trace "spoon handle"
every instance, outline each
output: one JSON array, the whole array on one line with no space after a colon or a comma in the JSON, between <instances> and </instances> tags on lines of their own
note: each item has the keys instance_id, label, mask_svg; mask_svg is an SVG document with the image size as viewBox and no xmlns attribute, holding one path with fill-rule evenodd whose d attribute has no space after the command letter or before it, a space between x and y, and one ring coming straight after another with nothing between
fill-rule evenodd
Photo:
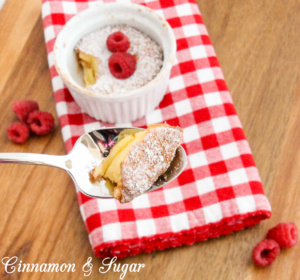
<instances>
[{"instance_id":1,"label":"spoon handle","mask_svg":"<svg viewBox=\"0 0 300 280\"><path fill-rule=\"evenodd\" d=\"M0 163L8 163L25 164L44 165L56 167L66 170L68 169L68 165L69 157L66 155L61 156L53 155L38 154L32 153L0 153Z\"/></svg>"}]
</instances>

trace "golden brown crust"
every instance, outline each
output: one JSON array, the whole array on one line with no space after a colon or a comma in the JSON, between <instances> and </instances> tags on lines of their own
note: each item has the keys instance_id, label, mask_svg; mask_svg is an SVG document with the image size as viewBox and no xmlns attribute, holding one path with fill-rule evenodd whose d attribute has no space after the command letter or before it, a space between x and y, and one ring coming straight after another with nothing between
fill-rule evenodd
<instances>
[{"instance_id":1,"label":"golden brown crust","mask_svg":"<svg viewBox=\"0 0 300 280\"><path fill-rule=\"evenodd\" d=\"M113 195L117 200L121 201L122 199L122 187L121 185L116 187L115 187L113 191Z\"/></svg>"}]
</instances>

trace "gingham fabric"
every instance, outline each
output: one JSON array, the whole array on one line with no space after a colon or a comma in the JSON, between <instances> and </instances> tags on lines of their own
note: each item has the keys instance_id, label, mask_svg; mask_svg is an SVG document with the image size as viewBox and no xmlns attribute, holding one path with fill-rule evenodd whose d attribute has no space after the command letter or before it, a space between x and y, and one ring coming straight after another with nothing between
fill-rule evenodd
<instances>
[{"instance_id":1,"label":"gingham fabric","mask_svg":"<svg viewBox=\"0 0 300 280\"><path fill-rule=\"evenodd\" d=\"M174 0L146 1L135 1L155 10L169 22L174 31L177 41L177 58L171 73L168 90L163 100L152 113L132 123L126 123L125 126L144 127L149 124L166 122L171 125L182 127L184 131L183 146L188 156L188 165L178 179L161 189L141 196L130 203L122 204L113 199L109 200L92 199L78 192L78 197L81 213L88 232L90 241L96 256L104 258L110 256L124 257L154 250L189 244L253 226L271 215L270 205L264 193L258 171L255 165L250 149L234 107L220 68L217 58L201 16L196 1ZM58 116L67 151L70 151L79 136L88 131L113 124L100 122L83 113L73 99L55 70L53 58L53 47L56 37L63 26L73 15L89 7L97 5L100 1L70 0L59 1L44 0L42 6L42 14L47 51Z\"/></svg>"}]
</instances>

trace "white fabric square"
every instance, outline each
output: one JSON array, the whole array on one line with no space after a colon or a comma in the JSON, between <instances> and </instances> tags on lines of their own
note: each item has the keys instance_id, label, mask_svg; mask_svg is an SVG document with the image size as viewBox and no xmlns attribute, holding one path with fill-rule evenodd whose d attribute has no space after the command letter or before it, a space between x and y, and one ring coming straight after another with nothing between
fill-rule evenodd
<instances>
[{"instance_id":1,"label":"white fabric square","mask_svg":"<svg viewBox=\"0 0 300 280\"><path fill-rule=\"evenodd\" d=\"M136 220L137 229L138 235L138 237L148 236L155 235L156 233L156 227L153 219L148 219L144 220Z\"/></svg>"},{"instance_id":2,"label":"white fabric square","mask_svg":"<svg viewBox=\"0 0 300 280\"><path fill-rule=\"evenodd\" d=\"M184 88L185 88L185 84L182 76L178 76L171 78L169 81L169 90L173 92L173 91L180 90Z\"/></svg>"},{"instance_id":3,"label":"white fabric square","mask_svg":"<svg viewBox=\"0 0 300 280\"><path fill-rule=\"evenodd\" d=\"M50 2L44 2L42 5L42 18L46 18L45 17L51 14Z\"/></svg>"},{"instance_id":4,"label":"white fabric square","mask_svg":"<svg viewBox=\"0 0 300 280\"><path fill-rule=\"evenodd\" d=\"M218 133L226 131L231 129L231 127L229 121L227 117L219 117L221 118L216 118L211 120L215 133Z\"/></svg>"},{"instance_id":5,"label":"white fabric square","mask_svg":"<svg viewBox=\"0 0 300 280\"><path fill-rule=\"evenodd\" d=\"M219 92L216 92L212 93L204 94L204 97L206 104L208 107L213 106L219 105L223 104L223 102L220 96Z\"/></svg>"},{"instance_id":6,"label":"white fabric square","mask_svg":"<svg viewBox=\"0 0 300 280\"><path fill-rule=\"evenodd\" d=\"M197 167L208 165L208 162L204 151L200 152L193 154L188 157L192 168L196 168Z\"/></svg>"},{"instance_id":7,"label":"white fabric square","mask_svg":"<svg viewBox=\"0 0 300 280\"><path fill-rule=\"evenodd\" d=\"M63 81L60 76L55 76L57 77L52 78L52 85L55 91L59 90L64 88L64 84Z\"/></svg>"},{"instance_id":8,"label":"white fabric square","mask_svg":"<svg viewBox=\"0 0 300 280\"><path fill-rule=\"evenodd\" d=\"M190 3L186 3L184 4L175 6L176 8L176 12L177 10L178 17L184 16L188 16L194 13L192 12Z\"/></svg>"},{"instance_id":9,"label":"white fabric square","mask_svg":"<svg viewBox=\"0 0 300 280\"><path fill-rule=\"evenodd\" d=\"M221 207L219 203L217 203L203 208L203 210L205 218L207 224L210 223L212 223L220 221L223 217L222 211Z\"/></svg>"},{"instance_id":10,"label":"white fabric square","mask_svg":"<svg viewBox=\"0 0 300 280\"><path fill-rule=\"evenodd\" d=\"M98 203L99 211L102 212L114 210L118 210L117 209L116 203L114 199L98 199L97 201Z\"/></svg>"},{"instance_id":11,"label":"white fabric square","mask_svg":"<svg viewBox=\"0 0 300 280\"><path fill-rule=\"evenodd\" d=\"M59 112L61 116L64 115L66 115L68 112L66 104L67 103L62 101L57 103L56 104L56 108L57 112Z\"/></svg>"},{"instance_id":12,"label":"white fabric square","mask_svg":"<svg viewBox=\"0 0 300 280\"><path fill-rule=\"evenodd\" d=\"M47 57L48 62L49 66L50 69L54 64L54 52L53 51L49 53Z\"/></svg>"},{"instance_id":13,"label":"white fabric square","mask_svg":"<svg viewBox=\"0 0 300 280\"><path fill-rule=\"evenodd\" d=\"M62 1L62 6L65 14L77 14L78 12L76 5L76 2L70 1L71 2L67 1L69 2L65 1Z\"/></svg>"},{"instance_id":14,"label":"white fabric square","mask_svg":"<svg viewBox=\"0 0 300 280\"><path fill-rule=\"evenodd\" d=\"M94 122L90 123L84 124L84 131L87 132L88 132L102 128L101 127L101 126L99 122Z\"/></svg>"},{"instance_id":15,"label":"white fabric square","mask_svg":"<svg viewBox=\"0 0 300 280\"><path fill-rule=\"evenodd\" d=\"M220 146L221 153L224 160L231 158L233 158L239 156L239 151L237 146L235 142Z\"/></svg>"},{"instance_id":16,"label":"white fabric square","mask_svg":"<svg viewBox=\"0 0 300 280\"><path fill-rule=\"evenodd\" d=\"M136 198L132 201L132 206L134 209L143 208L150 208L150 203L148 197L148 195L144 194L146 195L142 195Z\"/></svg>"},{"instance_id":17,"label":"white fabric square","mask_svg":"<svg viewBox=\"0 0 300 280\"><path fill-rule=\"evenodd\" d=\"M248 179L247 174L244 168L240 169L239 169L228 172L229 177L232 185L236 185L248 182Z\"/></svg>"},{"instance_id":18,"label":"white fabric square","mask_svg":"<svg viewBox=\"0 0 300 280\"><path fill-rule=\"evenodd\" d=\"M204 45L200 45L198 46L190 47L190 50L189 48L191 55L192 59L198 59L205 58L207 57L207 53Z\"/></svg>"},{"instance_id":19,"label":"white fabric square","mask_svg":"<svg viewBox=\"0 0 300 280\"><path fill-rule=\"evenodd\" d=\"M61 129L64 142L65 142L69 139L71 138L71 127L68 125L61 128Z\"/></svg>"},{"instance_id":20,"label":"white fabric square","mask_svg":"<svg viewBox=\"0 0 300 280\"><path fill-rule=\"evenodd\" d=\"M149 125L150 124L154 124L162 122L163 120L161 112L161 110L155 110L146 115L147 124Z\"/></svg>"},{"instance_id":21,"label":"white fabric square","mask_svg":"<svg viewBox=\"0 0 300 280\"><path fill-rule=\"evenodd\" d=\"M102 225L103 236L103 240L104 242L116 240L121 240L122 236L121 228L120 223L114 223L110 224Z\"/></svg>"},{"instance_id":22,"label":"white fabric square","mask_svg":"<svg viewBox=\"0 0 300 280\"><path fill-rule=\"evenodd\" d=\"M210 82L208 81L213 81L215 79L214 74L211 68L204 68L206 69L201 69L197 70L197 75L201 83Z\"/></svg>"},{"instance_id":23,"label":"white fabric square","mask_svg":"<svg viewBox=\"0 0 300 280\"><path fill-rule=\"evenodd\" d=\"M196 125L192 125L192 126L185 128L184 127L183 133L184 143L186 143L196 140L200 138L199 129L198 131L198 126Z\"/></svg>"},{"instance_id":24,"label":"white fabric square","mask_svg":"<svg viewBox=\"0 0 300 280\"><path fill-rule=\"evenodd\" d=\"M192 24L188 25L184 25L182 28L185 35L185 37L186 37L199 36L200 32L198 27L197 24Z\"/></svg>"},{"instance_id":25,"label":"white fabric square","mask_svg":"<svg viewBox=\"0 0 300 280\"><path fill-rule=\"evenodd\" d=\"M178 232L182 230L186 230L190 228L189 225L189 223L187 213L181 213L179 214L170 216L171 225L173 232Z\"/></svg>"},{"instance_id":26,"label":"white fabric square","mask_svg":"<svg viewBox=\"0 0 300 280\"><path fill-rule=\"evenodd\" d=\"M175 187L170 189L166 189L162 192L164 192L165 198L167 204L175 203L176 202L181 201L183 200L181 190L179 187Z\"/></svg>"},{"instance_id":27,"label":"white fabric square","mask_svg":"<svg viewBox=\"0 0 300 280\"><path fill-rule=\"evenodd\" d=\"M192 108L189 100L187 99L185 99L185 100L174 103L175 108L177 116L181 116L192 112Z\"/></svg>"},{"instance_id":28,"label":"white fabric square","mask_svg":"<svg viewBox=\"0 0 300 280\"><path fill-rule=\"evenodd\" d=\"M256 204L253 196L245 196L243 197L238 197L236 198L236 202L238 206L240 213L241 214L248 213L256 210Z\"/></svg>"},{"instance_id":29,"label":"white fabric square","mask_svg":"<svg viewBox=\"0 0 300 280\"><path fill-rule=\"evenodd\" d=\"M49 26L44 29L44 31L45 37L47 42L50 41L50 40L55 38L55 33L54 29L52 25Z\"/></svg>"},{"instance_id":30,"label":"white fabric square","mask_svg":"<svg viewBox=\"0 0 300 280\"><path fill-rule=\"evenodd\" d=\"M208 177L200 180L197 180L196 183L197 190L200 196L201 195L215 190L215 188L214 183L212 177Z\"/></svg>"}]
</instances>

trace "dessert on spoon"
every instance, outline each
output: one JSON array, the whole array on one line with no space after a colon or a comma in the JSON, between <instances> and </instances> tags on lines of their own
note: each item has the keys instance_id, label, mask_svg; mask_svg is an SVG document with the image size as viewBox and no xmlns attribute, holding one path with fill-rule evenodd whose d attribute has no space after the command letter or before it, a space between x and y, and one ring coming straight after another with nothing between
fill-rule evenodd
<instances>
[{"instance_id":1,"label":"dessert on spoon","mask_svg":"<svg viewBox=\"0 0 300 280\"><path fill-rule=\"evenodd\" d=\"M117 142L111 150L108 156L102 161L101 165L95 168L91 173L95 181L104 179L108 179L114 185L113 196L122 203L128 202L132 200L136 197L144 193L156 182L158 178L166 172L170 165L176 153L176 149L179 147L182 135L182 129L178 127L173 127L166 124L160 125L151 125L145 130L134 133L129 133Z\"/></svg>"},{"instance_id":2,"label":"dessert on spoon","mask_svg":"<svg viewBox=\"0 0 300 280\"><path fill-rule=\"evenodd\" d=\"M67 155L60 156L28 153L0 153L0 163L16 163L46 165L51 166L58 167L68 172L75 184L78 190L89 196L97 198L116 198L123 202L128 202L140 195L146 192L150 192L163 186L177 178L184 169L187 163L186 153L180 144L180 140L182 133L181 128L165 125L158 125L150 126L145 130L138 128L104 128L86 133L79 138L75 144L71 152Z\"/></svg>"}]
</instances>

